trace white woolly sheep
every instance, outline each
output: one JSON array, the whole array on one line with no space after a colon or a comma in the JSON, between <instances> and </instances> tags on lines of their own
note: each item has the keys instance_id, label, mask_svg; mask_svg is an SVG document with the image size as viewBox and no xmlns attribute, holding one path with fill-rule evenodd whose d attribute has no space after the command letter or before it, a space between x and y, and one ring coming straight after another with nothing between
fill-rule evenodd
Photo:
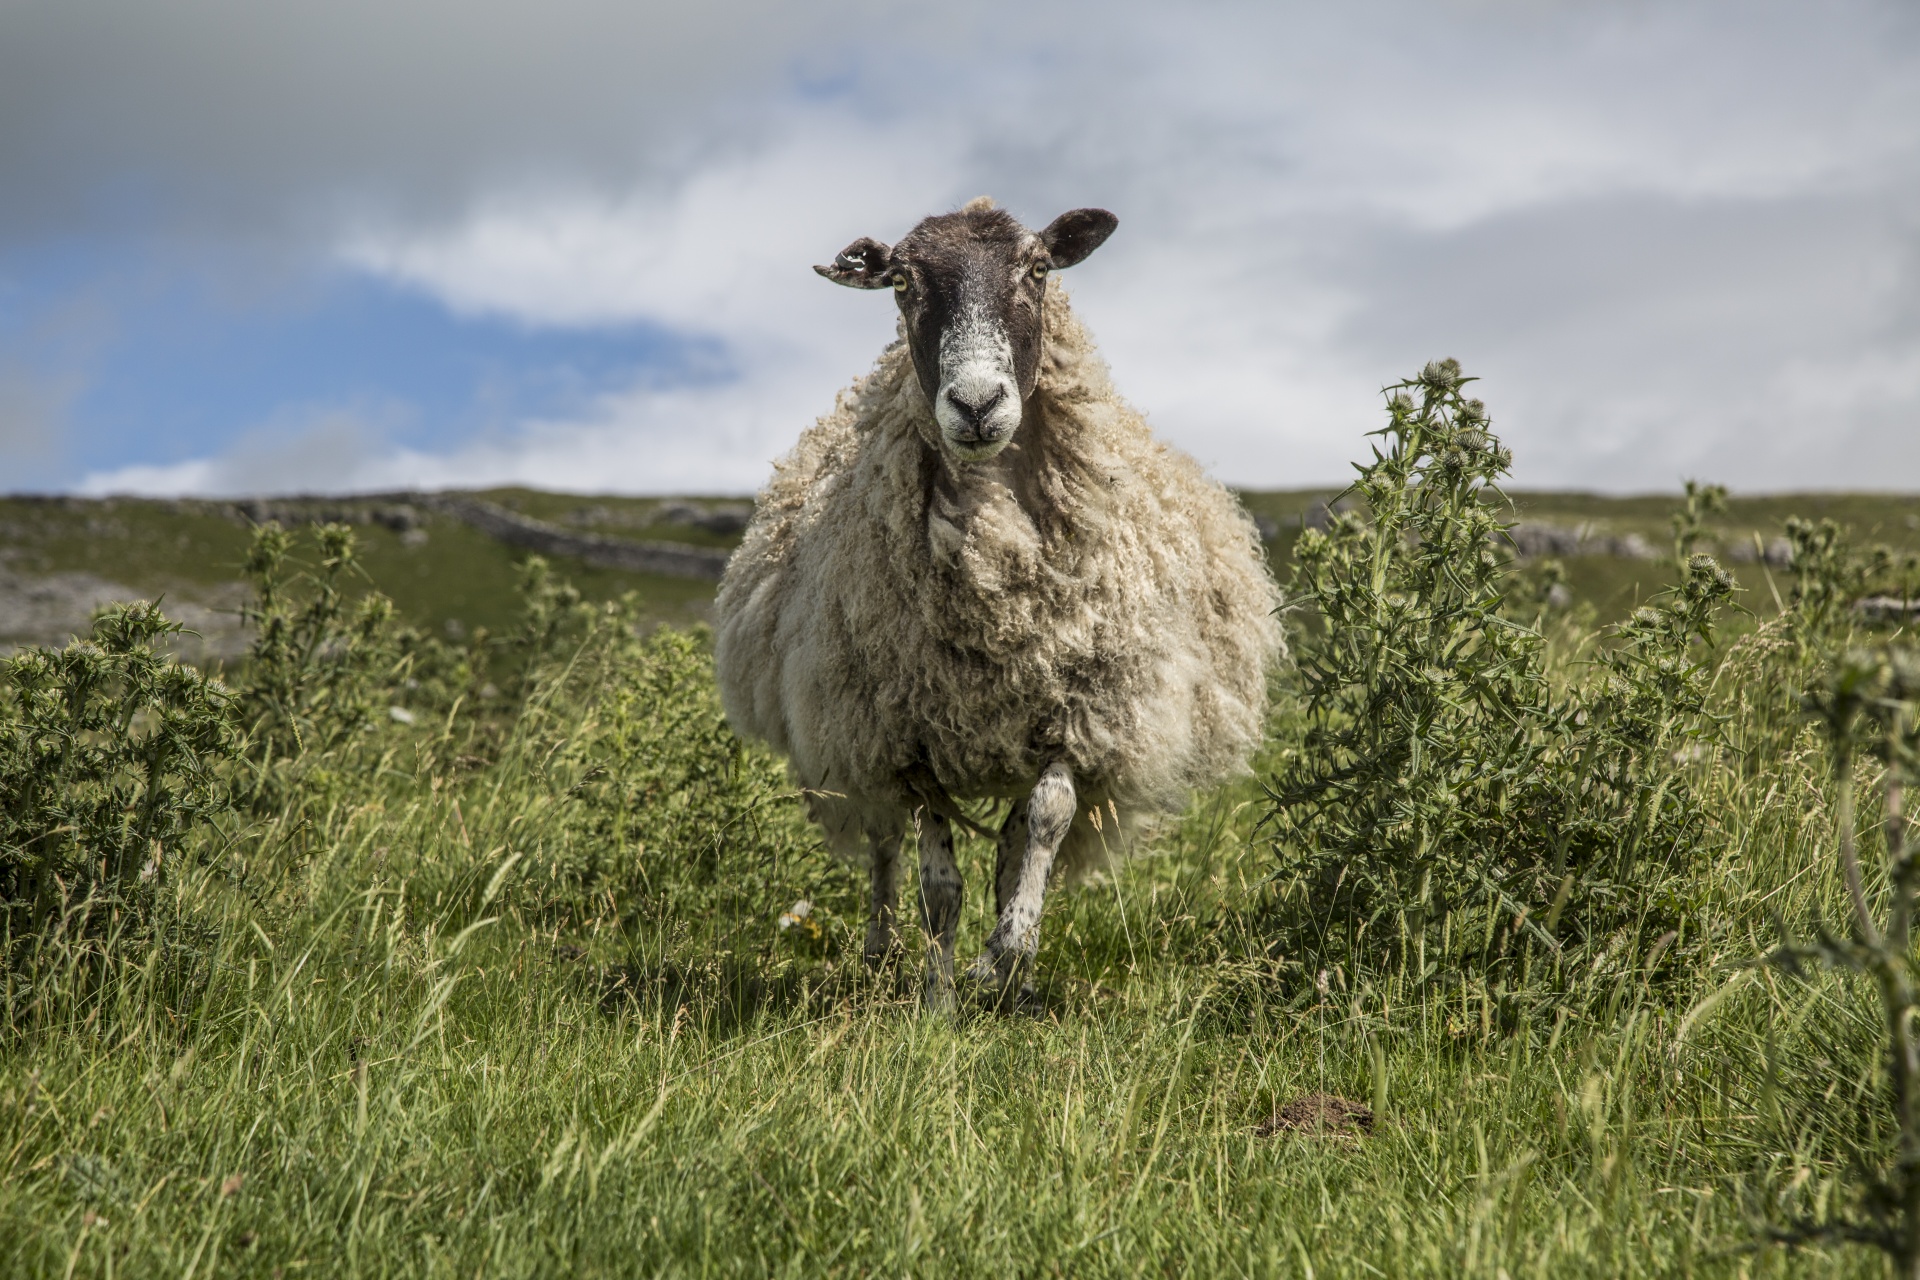
<instances>
[{"instance_id":1,"label":"white woolly sheep","mask_svg":"<svg viewBox=\"0 0 1920 1280\"><path fill-rule=\"evenodd\" d=\"M859 239L818 273L850 287L894 290L902 334L779 464L723 577L716 606L718 680L732 726L785 753L834 852L871 870L868 958L876 963L894 948L899 851L909 821L918 829L921 924L929 939L926 1004L952 1006L954 937L962 898L949 821L967 822L954 800L1011 799L998 839L995 927L971 976L1004 992L1033 957L1049 873L1075 878L1121 847L1142 817L1177 810L1194 790L1242 771L1262 732L1270 668L1284 655L1278 596L1251 519L1191 459L1154 440L1141 416L1121 400L1053 274L1086 258L1118 225L1106 210L1076 209L1035 234L985 199L921 222L895 247Z\"/></svg>"}]
</instances>

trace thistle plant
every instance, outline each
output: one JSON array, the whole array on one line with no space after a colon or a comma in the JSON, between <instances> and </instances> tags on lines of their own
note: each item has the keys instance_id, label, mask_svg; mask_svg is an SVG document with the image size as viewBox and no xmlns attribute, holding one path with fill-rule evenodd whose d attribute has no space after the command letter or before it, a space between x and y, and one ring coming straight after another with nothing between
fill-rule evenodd
<instances>
[{"instance_id":1,"label":"thistle plant","mask_svg":"<svg viewBox=\"0 0 1920 1280\"><path fill-rule=\"evenodd\" d=\"M519 625L498 642L509 667L504 679L509 702L516 705L532 697L541 682L566 669L568 656L580 652L597 629L603 630L609 616L584 601L580 591L564 577L555 574L546 558L532 554L521 564L516 588L520 604ZM631 608L625 613L631 626Z\"/></svg>"},{"instance_id":2,"label":"thistle plant","mask_svg":"<svg viewBox=\"0 0 1920 1280\"><path fill-rule=\"evenodd\" d=\"M1396 961L1424 975L1443 965L1483 968L1522 962L1530 945L1549 949L1655 919L1648 907L1691 859L1705 824L1683 776L1690 750L1715 732L1704 714L1713 622L1734 583L1708 556L1690 556L1684 580L1604 637L1590 677L1563 696L1552 691L1541 634L1508 614L1510 598L1530 591L1501 548L1498 481L1512 463L1454 361L1440 361L1387 390L1388 426L1347 494L1349 511L1296 543L1295 596L1318 606L1319 624L1295 649L1309 728L1268 786L1285 883L1303 897L1289 913L1292 948L1350 954L1355 964Z\"/></svg>"},{"instance_id":3,"label":"thistle plant","mask_svg":"<svg viewBox=\"0 0 1920 1280\"><path fill-rule=\"evenodd\" d=\"M800 820L791 785L774 755L735 736L722 713L704 631L636 633L637 600L630 598L599 609L570 671L544 680L527 719L541 723L528 748L544 758L546 777L565 803L567 838L534 856L529 876L544 884L555 917L589 915L612 894L626 914L684 920L775 898L795 863L818 863L819 842Z\"/></svg>"},{"instance_id":4,"label":"thistle plant","mask_svg":"<svg viewBox=\"0 0 1920 1280\"><path fill-rule=\"evenodd\" d=\"M1792 550L1789 568L1793 581L1788 607L1794 633L1804 651L1817 651L1846 621L1846 607L1866 583L1868 568L1855 553L1841 528L1829 518L1817 522L1793 516L1786 521L1786 535Z\"/></svg>"},{"instance_id":5,"label":"thistle plant","mask_svg":"<svg viewBox=\"0 0 1920 1280\"><path fill-rule=\"evenodd\" d=\"M1553 808L1565 822L1558 838L1567 849L1586 848L1586 875L1609 881L1612 894L1664 884L1670 894L1705 835L1706 813L1694 795L1688 763L1709 758L1721 746L1721 724L1707 709L1715 665L1713 641L1719 612L1737 590L1733 578L1708 555L1690 555L1680 585L1658 595L1604 635L1588 678L1548 718L1560 726L1562 749L1551 754L1541 785L1559 793ZM1566 858L1555 857L1556 873L1564 876L1570 868ZM1661 926L1683 925L1683 921L1663 918Z\"/></svg>"},{"instance_id":6,"label":"thistle plant","mask_svg":"<svg viewBox=\"0 0 1920 1280\"><path fill-rule=\"evenodd\" d=\"M1525 870L1504 850L1511 806L1542 747L1535 714L1549 702L1539 634L1500 616L1505 562L1494 541L1505 529L1486 499L1512 459L1489 432L1484 404L1463 394L1469 382L1454 361L1439 361L1387 390L1388 425L1344 497L1353 500L1325 531L1306 530L1296 545L1294 595L1316 604L1322 629L1295 650L1310 725L1301 748L1270 783L1273 815L1294 880L1322 908L1307 915L1354 922L1348 945L1359 945L1368 932L1388 949L1426 953L1429 930L1467 912L1523 919L1533 892Z\"/></svg>"},{"instance_id":7,"label":"thistle plant","mask_svg":"<svg viewBox=\"0 0 1920 1280\"><path fill-rule=\"evenodd\" d=\"M290 556L295 539L275 521L257 528L244 570L255 591L242 616L257 629L240 688L254 750L264 762L330 748L371 722L385 704L392 656L392 604L385 596L370 591L352 604L346 589L357 572L355 535L347 525L320 525L314 536L319 557L317 572L297 565Z\"/></svg>"},{"instance_id":8,"label":"thistle plant","mask_svg":"<svg viewBox=\"0 0 1920 1280\"><path fill-rule=\"evenodd\" d=\"M1684 483L1683 507L1670 518L1673 531L1673 563L1684 570L1688 566L1703 535L1708 517L1726 511L1727 490L1724 486L1688 480Z\"/></svg>"},{"instance_id":9,"label":"thistle plant","mask_svg":"<svg viewBox=\"0 0 1920 1280\"><path fill-rule=\"evenodd\" d=\"M90 637L60 649L30 648L0 664L0 891L13 938L30 935L60 909L64 899L94 892L128 903L153 886L184 855L194 829L231 813L232 801L226 777L239 752L233 696L219 680L157 654L155 644L182 630L154 605L144 602L110 607L95 620Z\"/></svg>"}]
</instances>

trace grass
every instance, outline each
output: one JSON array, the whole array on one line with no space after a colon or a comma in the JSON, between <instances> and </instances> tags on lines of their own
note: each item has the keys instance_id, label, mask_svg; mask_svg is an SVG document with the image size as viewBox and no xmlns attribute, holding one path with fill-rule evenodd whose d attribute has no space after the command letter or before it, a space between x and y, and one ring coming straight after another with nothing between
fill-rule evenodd
<instances>
[{"instance_id":1,"label":"grass","mask_svg":"<svg viewBox=\"0 0 1920 1280\"><path fill-rule=\"evenodd\" d=\"M877 975L859 964L865 884L822 852L771 759L726 737L699 638L636 635L632 610L555 649L514 711L465 707L375 723L322 756L290 763L290 802L209 826L197 846L170 851L152 900L138 911L75 898L61 927L16 942L0 1031L0 1273L25 1276L624 1275L1882 1276L1881 1255L1854 1245L1792 1250L1768 1243L1772 1226L1855 1209L1858 1169L1891 1149L1881 1028L1869 984L1843 972L1792 978L1753 959L1846 914L1828 756L1815 725L1796 720L1756 619L1723 638L1709 709L1725 719L1728 749L1679 763L1712 822L1686 887L1687 939L1622 935L1564 958L1541 1016L1503 1026L1514 992L1470 971L1349 973L1275 950L1273 922L1311 897L1283 878L1261 786L1301 744L1301 708L1284 688L1255 777L1200 798L1115 877L1050 900L1031 1009L927 1018L916 1005L918 947ZM1371 1134L1261 1133L1279 1107L1320 1091L1372 1107ZM424 548L361 533L374 579L404 598L408 555L499 556L435 522ZM986 938L990 849L966 840L962 950ZM1553 628L1552 678L1572 679L1591 633ZM1880 829L1861 823L1868 896L1886 900ZM1879 766L1861 762L1859 809L1870 814ZM804 898L812 911L784 931L775 918Z\"/></svg>"},{"instance_id":2,"label":"grass","mask_svg":"<svg viewBox=\"0 0 1920 1280\"><path fill-rule=\"evenodd\" d=\"M1560 1020L1510 1036L1491 1033L1487 991L1283 982L1257 931L1264 870L1252 784L1208 798L1117 880L1056 901L1040 955L1044 1005L1030 1016L920 1017L903 972L870 979L857 966L858 883L817 857L778 869L765 901L677 921L619 909L561 924L507 863L541 823L539 796L507 777L415 778L389 764L388 798L332 808L305 830L264 832L255 849L295 843L312 859L207 868L175 882L175 908L199 928L168 953L131 958L100 1000L50 989L0 1061L0 1260L17 1275L1240 1274L1395 1275L1880 1274L1869 1254L1753 1252L1757 1214L1833 1200L1841 1171L1833 1136L1854 1122L1876 1028L1867 1003L1840 977L1794 987L1762 971L1720 967L1767 947L1767 908L1799 921L1837 910L1815 741L1805 734L1775 777L1722 780L1723 837L1702 914L1720 930L1713 962L1675 982L1652 980L1645 955L1615 955L1586 974ZM1321 1089L1381 1107L1371 1138L1254 1134L1280 1102ZM788 893L812 896L824 936L803 942L772 928ZM963 939L983 939L987 849L975 843Z\"/></svg>"}]
</instances>

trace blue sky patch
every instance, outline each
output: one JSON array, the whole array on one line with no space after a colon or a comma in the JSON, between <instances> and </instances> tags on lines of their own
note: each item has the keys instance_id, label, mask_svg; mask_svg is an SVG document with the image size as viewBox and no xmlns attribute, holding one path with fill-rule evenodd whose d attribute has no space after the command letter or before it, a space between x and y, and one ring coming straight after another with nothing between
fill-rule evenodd
<instances>
[{"instance_id":1,"label":"blue sky patch","mask_svg":"<svg viewBox=\"0 0 1920 1280\"><path fill-rule=\"evenodd\" d=\"M643 324L570 328L534 327L504 317L459 315L432 298L341 267L267 282L181 268L112 246L65 244L18 252L0 261L0 376L42 384L58 418L40 425L53 442L30 440L31 428L16 424L0 436L0 488L62 487L99 468L168 463L220 454L244 437L259 440L331 411L355 417L391 445L438 452L530 418L575 414L608 392L637 384L723 383L735 376L722 343Z\"/></svg>"}]
</instances>

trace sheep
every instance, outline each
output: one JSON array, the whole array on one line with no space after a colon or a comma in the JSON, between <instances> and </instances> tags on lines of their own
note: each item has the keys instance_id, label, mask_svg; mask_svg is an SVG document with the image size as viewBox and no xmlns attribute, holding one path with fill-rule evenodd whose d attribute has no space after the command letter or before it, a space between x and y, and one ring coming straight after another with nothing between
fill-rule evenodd
<instances>
[{"instance_id":1,"label":"sheep","mask_svg":"<svg viewBox=\"0 0 1920 1280\"><path fill-rule=\"evenodd\" d=\"M1263 729L1269 673L1284 656L1278 593L1251 519L1193 460L1155 440L1141 416L1119 398L1055 275L1089 256L1118 225L1106 210L1074 209L1035 234L984 197L953 213L927 217L894 247L862 237L816 272L840 285L893 291L900 313L899 336L776 466L718 589L715 613L717 678L729 723L785 754L830 849L871 876L866 959L877 966L897 947L898 856L909 824L918 835L920 923L929 943L922 999L931 1010L954 1007L954 944L963 886L953 855L953 824L978 828L956 801L1011 801L996 838L996 924L969 977L996 998L1026 987L1050 876L1071 882L1107 862L1152 816L1177 811L1195 789L1243 772Z\"/></svg>"}]
</instances>

